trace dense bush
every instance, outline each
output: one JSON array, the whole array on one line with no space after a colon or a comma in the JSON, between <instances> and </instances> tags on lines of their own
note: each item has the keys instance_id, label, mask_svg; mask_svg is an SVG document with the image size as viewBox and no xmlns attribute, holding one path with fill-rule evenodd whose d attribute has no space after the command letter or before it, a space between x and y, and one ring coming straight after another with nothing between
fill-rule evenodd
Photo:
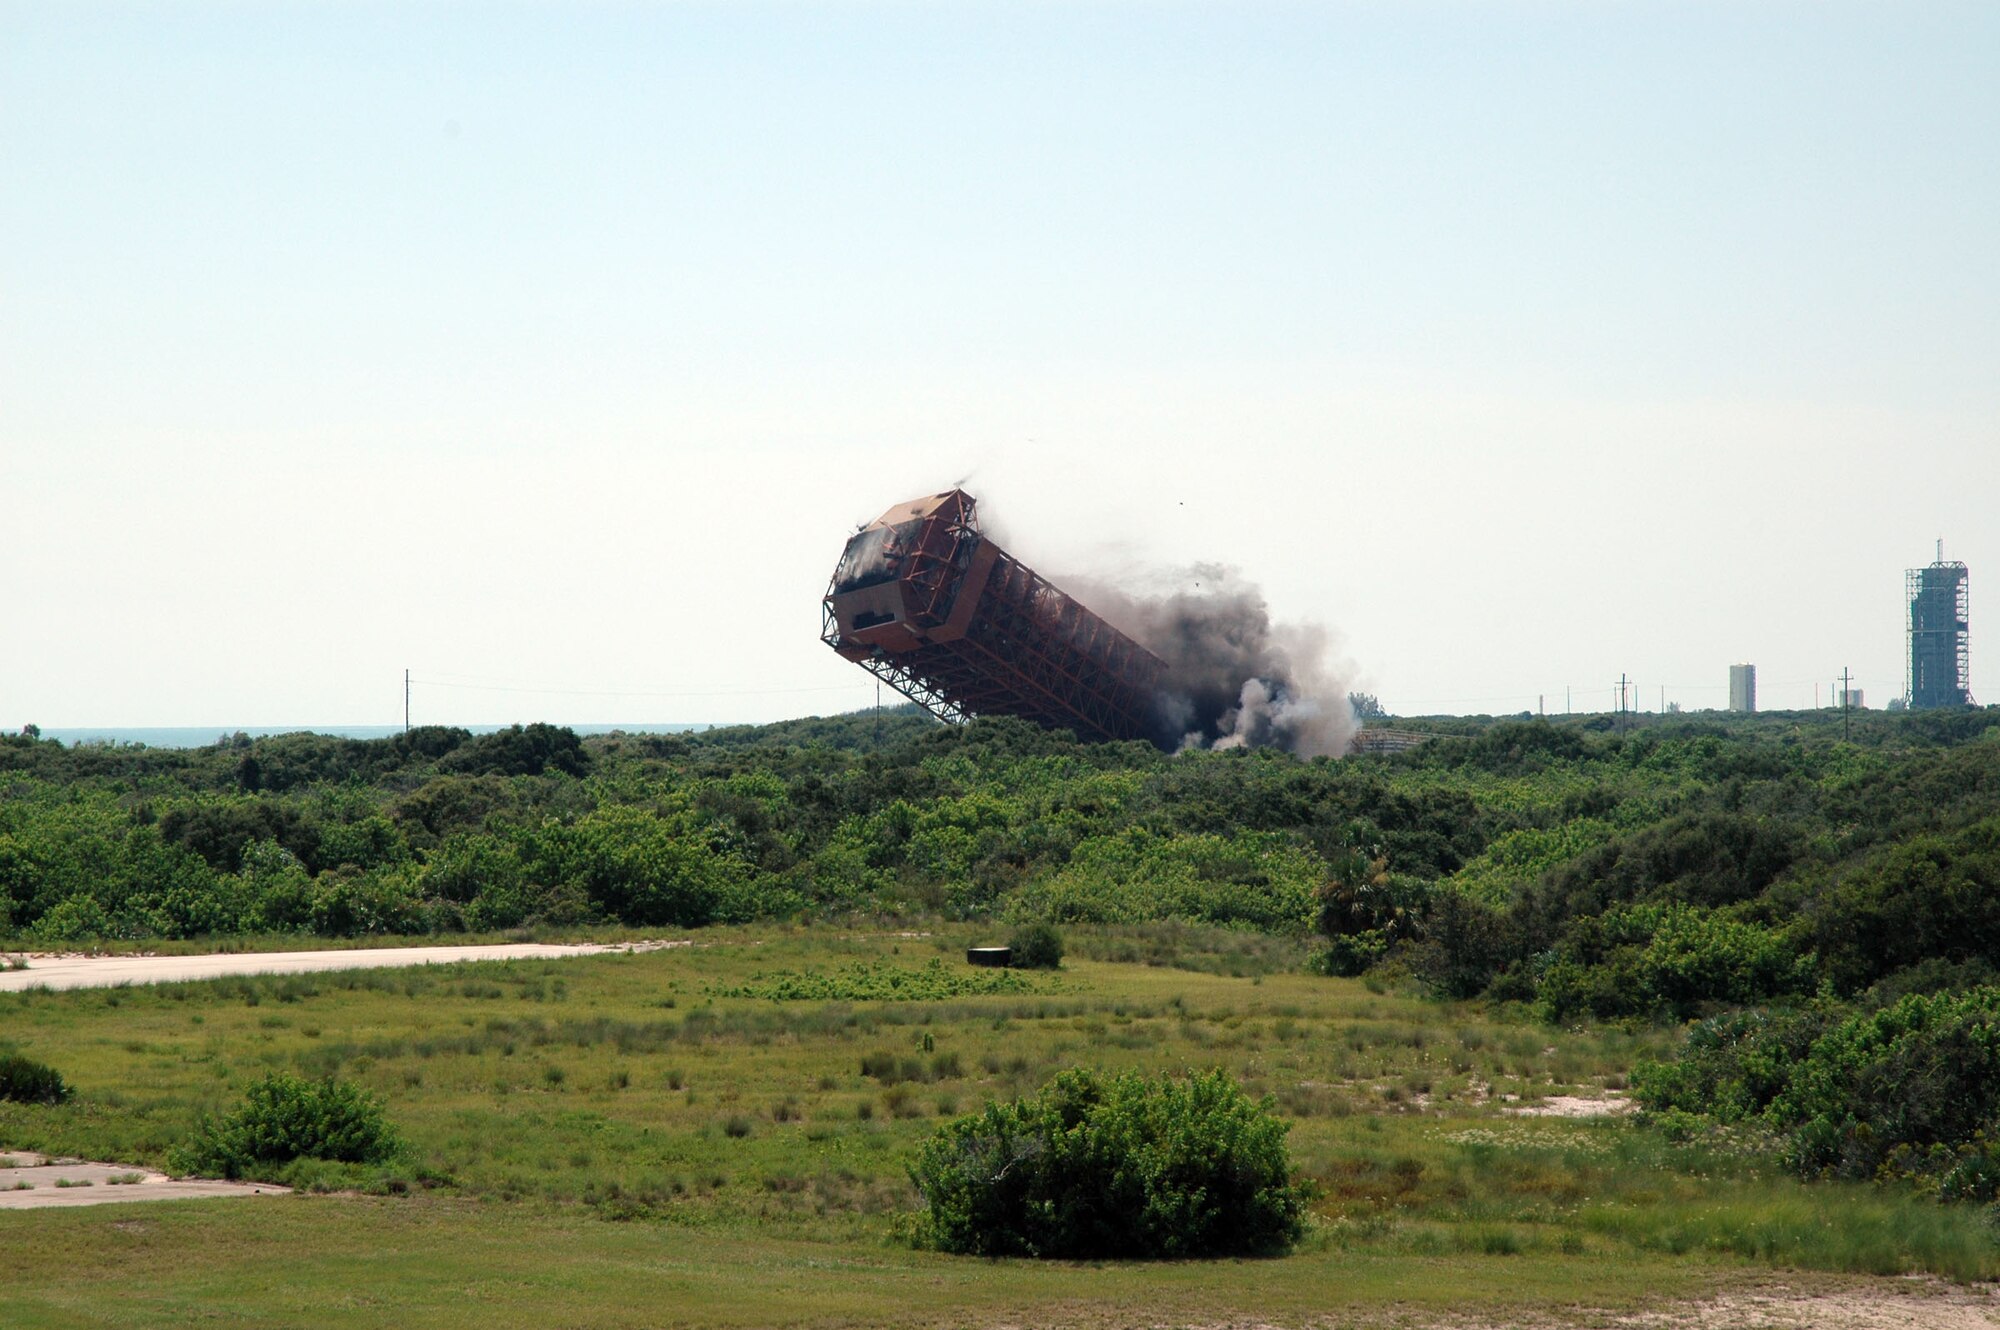
<instances>
[{"instance_id":1,"label":"dense bush","mask_svg":"<svg viewBox=\"0 0 2000 1330\"><path fill-rule=\"evenodd\" d=\"M474 929L512 928L524 922L538 902L526 888L522 865L510 844L489 834L454 835L431 851L420 874L421 891L430 898L457 907L463 924Z\"/></svg>"},{"instance_id":2,"label":"dense bush","mask_svg":"<svg viewBox=\"0 0 2000 1330\"><path fill-rule=\"evenodd\" d=\"M158 833L165 842L187 847L219 873L236 873L241 867L245 847L257 841L276 841L306 863L318 862L320 827L297 808L271 797L223 800L171 807L159 818Z\"/></svg>"},{"instance_id":3,"label":"dense bush","mask_svg":"<svg viewBox=\"0 0 2000 1330\"><path fill-rule=\"evenodd\" d=\"M1805 909L1800 932L1824 958L1830 975L1843 990L1864 987L1898 969L1936 959L1959 961L2000 956L2000 818L1988 818L1953 833L1919 835L1876 852L1814 896Z\"/></svg>"},{"instance_id":4,"label":"dense bush","mask_svg":"<svg viewBox=\"0 0 2000 1330\"><path fill-rule=\"evenodd\" d=\"M1652 1112L1708 1118L1723 1125L1762 1119L1773 1101L1790 1085L1792 1075L1836 1013L1818 1003L1800 1009L1777 1012L1755 1009L1732 1012L1692 1023L1678 1056L1667 1062L1640 1062L1630 1075L1634 1096Z\"/></svg>"},{"instance_id":5,"label":"dense bush","mask_svg":"<svg viewBox=\"0 0 2000 1330\"><path fill-rule=\"evenodd\" d=\"M1160 835L1136 826L1119 835L1081 841L1061 870L1023 889L1022 908L1059 922L1135 923L1168 918L1297 932L1309 926L1324 865L1318 856L1289 842L1279 833Z\"/></svg>"},{"instance_id":6,"label":"dense bush","mask_svg":"<svg viewBox=\"0 0 2000 1330\"><path fill-rule=\"evenodd\" d=\"M696 926L741 915L734 906L746 868L735 856L714 850L667 819L637 807L611 806L592 812L569 825L544 827L534 836L527 873L544 882L564 882L579 888L606 916L634 924Z\"/></svg>"},{"instance_id":7,"label":"dense bush","mask_svg":"<svg viewBox=\"0 0 2000 1330\"><path fill-rule=\"evenodd\" d=\"M1738 1013L1696 1024L1679 1058L1664 1064L1643 1064L1632 1073L1633 1089L1649 1110L1728 1123L1756 1122L1781 1135L1786 1160L1799 1174L1866 1179L1887 1173L1933 1176L1947 1194L1976 1194L1990 1200L2000 1168L2000 1014L2000 987L1983 986L1956 993L1911 993L1877 1012L1845 1012L1824 1000L1789 1014Z\"/></svg>"},{"instance_id":8,"label":"dense bush","mask_svg":"<svg viewBox=\"0 0 2000 1330\"><path fill-rule=\"evenodd\" d=\"M279 1072L250 1085L239 1108L222 1118L203 1121L191 1139L169 1156L176 1173L245 1177L300 1158L349 1163L382 1163L395 1156L402 1147L379 1102L356 1085L330 1078L318 1082Z\"/></svg>"},{"instance_id":9,"label":"dense bush","mask_svg":"<svg viewBox=\"0 0 2000 1330\"><path fill-rule=\"evenodd\" d=\"M1064 945L1061 933L1054 925L1044 921L1033 921L1017 927L1009 938L1010 965L1017 968L1042 969L1055 969L1061 966L1064 954Z\"/></svg>"},{"instance_id":10,"label":"dense bush","mask_svg":"<svg viewBox=\"0 0 2000 1330\"><path fill-rule=\"evenodd\" d=\"M1503 721L1474 736L1439 740L1423 757L1428 764L1461 768L1469 767L1497 774L1533 774L1585 756L1588 748L1583 735L1573 729L1561 728L1543 720L1525 722Z\"/></svg>"},{"instance_id":11,"label":"dense bush","mask_svg":"<svg viewBox=\"0 0 2000 1330\"><path fill-rule=\"evenodd\" d=\"M1506 912L1448 886L1435 892L1427 905L1421 938L1412 955L1412 969L1438 995L1453 999L1473 997L1492 986L1516 953L1516 930Z\"/></svg>"},{"instance_id":12,"label":"dense bush","mask_svg":"<svg viewBox=\"0 0 2000 1330\"><path fill-rule=\"evenodd\" d=\"M1549 872L1537 907L1552 919L1597 913L1623 902L1671 900L1710 906L1725 905L1757 895L1795 861L1801 851L1799 829L1792 825L1719 809L1677 815L1592 849Z\"/></svg>"},{"instance_id":13,"label":"dense bush","mask_svg":"<svg viewBox=\"0 0 2000 1330\"><path fill-rule=\"evenodd\" d=\"M1767 1111L1772 1122L1790 1133L1789 1158L1803 1172L1869 1178L1887 1165L1920 1167L1936 1148L1949 1153L1988 1135L2000 1137L2000 988L1982 987L1959 994L1911 994L1883 1011L1853 1015L1818 1038Z\"/></svg>"},{"instance_id":14,"label":"dense bush","mask_svg":"<svg viewBox=\"0 0 2000 1330\"><path fill-rule=\"evenodd\" d=\"M19 1054L0 1052L0 1100L50 1105L58 1104L69 1098L72 1092L55 1069Z\"/></svg>"},{"instance_id":15,"label":"dense bush","mask_svg":"<svg viewBox=\"0 0 2000 1330\"><path fill-rule=\"evenodd\" d=\"M588 770L589 758L575 732L566 728L537 723L526 726L517 725L458 743L442 756L437 768L442 771L513 776L535 776L551 771L578 777Z\"/></svg>"},{"instance_id":16,"label":"dense bush","mask_svg":"<svg viewBox=\"0 0 2000 1330\"><path fill-rule=\"evenodd\" d=\"M925 1244L953 1253L1068 1258L1184 1258L1268 1253L1286 1250L1299 1236L1303 1194L1291 1179L1282 1123L1219 1070L1182 1080L1152 1080L1133 1074L1104 1078L1082 1069L1064 1072L1036 1098L1000 1104L947 1124L924 1146L910 1174L926 1203L918 1233Z\"/></svg>"},{"instance_id":17,"label":"dense bush","mask_svg":"<svg viewBox=\"0 0 2000 1330\"><path fill-rule=\"evenodd\" d=\"M1768 928L1729 919L1699 907L1677 904L1623 906L1574 921L1541 977L1539 994L1551 1018L1560 1021L1574 1016L1673 1015L1685 1018L1707 1004L1741 1004L1759 1001L1807 987L1808 973L1782 936Z\"/></svg>"},{"instance_id":18,"label":"dense bush","mask_svg":"<svg viewBox=\"0 0 2000 1330\"><path fill-rule=\"evenodd\" d=\"M1330 856L1324 880L1316 893L1315 925L1328 944L1316 957L1316 968L1328 974L1351 976L1361 974L1396 947L1426 935L1436 883L1389 873L1387 856L1350 848ZM1484 985L1484 977L1472 990Z\"/></svg>"},{"instance_id":19,"label":"dense bush","mask_svg":"<svg viewBox=\"0 0 2000 1330\"><path fill-rule=\"evenodd\" d=\"M942 727L909 710L690 734L590 736L539 724L482 736L440 727L367 742L307 734L227 737L209 749L164 750L0 736L0 933L48 944L259 933L377 934L604 924L676 929L761 918L858 913L1094 925L1116 931L1176 926L1262 932L1294 950L1317 928L1317 966L1344 975L1397 964L1444 996L1534 1000L1558 1019L1685 1016L1827 988L1847 1000L1964 985L2000 952L2000 710L1949 717L1858 715L1850 744L1834 722L1810 715L1659 719L1618 734L1582 721L1427 720L1434 741L1397 756L1303 762L1278 752L1162 754L1147 744L1087 744L1010 719Z\"/></svg>"}]
</instances>

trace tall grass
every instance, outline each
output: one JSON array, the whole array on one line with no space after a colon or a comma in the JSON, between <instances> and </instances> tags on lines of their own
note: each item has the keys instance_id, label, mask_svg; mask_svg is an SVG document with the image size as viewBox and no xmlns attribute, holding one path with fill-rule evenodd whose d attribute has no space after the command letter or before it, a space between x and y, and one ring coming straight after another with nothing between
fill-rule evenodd
<instances>
[{"instance_id":1,"label":"tall grass","mask_svg":"<svg viewBox=\"0 0 2000 1330\"><path fill-rule=\"evenodd\" d=\"M1850 1186L1807 1187L1775 1181L1731 1187L1719 1194L1687 1199L1663 1199L1644 1206L1596 1205L1579 1215L1579 1226L1645 1252L1728 1254L1763 1264L1806 1269L1886 1275L1929 1273L1960 1280L1990 1280L2000 1275L2000 1257L1990 1225L1980 1213L1890 1191Z\"/></svg>"}]
</instances>

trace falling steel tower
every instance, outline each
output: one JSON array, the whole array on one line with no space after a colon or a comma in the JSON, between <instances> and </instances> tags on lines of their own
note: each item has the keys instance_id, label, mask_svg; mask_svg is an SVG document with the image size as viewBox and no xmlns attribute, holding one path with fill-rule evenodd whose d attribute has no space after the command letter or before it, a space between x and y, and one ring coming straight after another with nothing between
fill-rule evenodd
<instances>
[{"instance_id":1,"label":"falling steel tower","mask_svg":"<svg viewBox=\"0 0 2000 1330\"><path fill-rule=\"evenodd\" d=\"M1944 562L1940 540L1937 561L1928 567L1906 570L1906 599L1908 606L1908 663L1907 698L1910 709L1964 708L1973 702L1969 691L1967 566L1962 562Z\"/></svg>"},{"instance_id":2,"label":"falling steel tower","mask_svg":"<svg viewBox=\"0 0 2000 1330\"><path fill-rule=\"evenodd\" d=\"M987 714L1017 716L1091 740L1154 739L1157 726L1152 698L1165 665L1159 659L1000 548L978 530L973 497L956 488L898 505L850 537L825 596L822 637L829 645L937 716L952 723Z\"/></svg>"}]
</instances>

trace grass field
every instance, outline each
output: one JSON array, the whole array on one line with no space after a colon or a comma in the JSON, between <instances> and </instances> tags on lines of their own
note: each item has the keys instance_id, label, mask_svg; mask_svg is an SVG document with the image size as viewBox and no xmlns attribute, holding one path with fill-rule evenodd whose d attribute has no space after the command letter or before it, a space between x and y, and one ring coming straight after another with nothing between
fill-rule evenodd
<instances>
[{"instance_id":1,"label":"grass field","mask_svg":"<svg viewBox=\"0 0 2000 1330\"><path fill-rule=\"evenodd\" d=\"M1981 1216L1871 1187L1798 1184L1741 1141L1678 1145L1631 1121L1517 1117L1502 1110L1558 1094L1598 1096L1673 1037L1660 1029L1555 1029L1366 982L1307 977L1269 937L1184 929L1077 932L1060 973L974 972L961 963L962 933L922 936L765 928L704 931L691 948L627 955L0 997L0 1043L59 1066L79 1095L62 1108L0 1105L0 1146L158 1166L201 1113L227 1108L247 1081L277 1069L350 1077L381 1096L412 1150L389 1167L300 1166L282 1181L343 1194L0 1214L7 1324L268 1323L828 1324L1375 1321L1454 1308L1474 1313L1639 1306L1763 1268L1989 1279L2000 1272L1992 1231ZM899 1236L916 1201L903 1169L938 1118L1033 1089L1075 1063L1158 1071L1221 1066L1277 1102L1297 1166L1318 1185L1310 1234L1283 1260L1161 1266L1085 1266L971 1261L912 1251Z\"/></svg>"}]
</instances>

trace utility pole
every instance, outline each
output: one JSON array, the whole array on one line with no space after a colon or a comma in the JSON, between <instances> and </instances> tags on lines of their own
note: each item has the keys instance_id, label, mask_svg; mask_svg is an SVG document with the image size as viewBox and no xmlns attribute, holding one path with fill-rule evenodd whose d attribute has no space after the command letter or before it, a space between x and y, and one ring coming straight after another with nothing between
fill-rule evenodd
<instances>
[{"instance_id":1,"label":"utility pole","mask_svg":"<svg viewBox=\"0 0 2000 1330\"><path fill-rule=\"evenodd\" d=\"M1851 672L1845 666L1841 678L1841 704L1843 723L1843 742L1847 741L1850 734L1849 704L1851 696Z\"/></svg>"},{"instance_id":2,"label":"utility pole","mask_svg":"<svg viewBox=\"0 0 2000 1330\"><path fill-rule=\"evenodd\" d=\"M405 725L404 732L406 737L410 731L411 693L410 672L407 667L404 672L405 698Z\"/></svg>"},{"instance_id":3,"label":"utility pole","mask_svg":"<svg viewBox=\"0 0 2000 1330\"><path fill-rule=\"evenodd\" d=\"M1622 671L1618 684L1617 711L1619 728L1622 732L1625 727L1625 718L1629 681Z\"/></svg>"}]
</instances>

